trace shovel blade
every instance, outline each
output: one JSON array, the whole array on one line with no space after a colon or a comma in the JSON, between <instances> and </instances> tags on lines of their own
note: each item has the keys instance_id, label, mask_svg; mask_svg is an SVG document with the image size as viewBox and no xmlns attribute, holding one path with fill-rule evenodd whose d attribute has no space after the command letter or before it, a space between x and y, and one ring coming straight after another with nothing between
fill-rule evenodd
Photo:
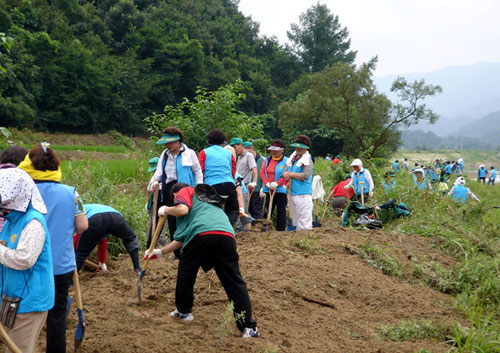
<instances>
[{"instance_id":1,"label":"shovel blade","mask_svg":"<svg viewBox=\"0 0 500 353\"><path fill-rule=\"evenodd\" d=\"M85 333L86 325L84 321L83 312L81 309L77 309L78 316L79 320L77 328L75 334L74 348L74 352L77 352L79 349L83 340L84 335Z\"/></svg>"},{"instance_id":2,"label":"shovel blade","mask_svg":"<svg viewBox=\"0 0 500 353\"><path fill-rule=\"evenodd\" d=\"M146 270L143 270L139 273L138 277L137 288L138 302L140 305L141 301L141 281L145 274Z\"/></svg>"}]
</instances>

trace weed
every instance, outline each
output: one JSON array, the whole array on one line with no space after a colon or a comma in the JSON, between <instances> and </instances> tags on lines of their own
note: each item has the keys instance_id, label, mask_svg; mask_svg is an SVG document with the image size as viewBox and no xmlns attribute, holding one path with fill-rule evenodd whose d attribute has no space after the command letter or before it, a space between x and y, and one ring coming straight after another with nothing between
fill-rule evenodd
<instances>
[{"instance_id":1,"label":"weed","mask_svg":"<svg viewBox=\"0 0 500 353\"><path fill-rule=\"evenodd\" d=\"M234 316L234 304L231 300L231 302L227 304L225 309L220 319L216 319L219 324L217 330L219 334L220 339L226 338L234 334L234 322L244 319L244 312L239 313Z\"/></svg>"},{"instance_id":2,"label":"weed","mask_svg":"<svg viewBox=\"0 0 500 353\"><path fill-rule=\"evenodd\" d=\"M280 351L280 347L279 346L275 346L273 347L265 347L262 351L261 349L260 353L278 353Z\"/></svg>"},{"instance_id":3,"label":"weed","mask_svg":"<svg viewBox=\"0 0 500 353\"><path fill-rule=\"evenodd\" d=\"M319 238L301 238L299 239L293 239L290 241L290 245L298 248L307 252L312 253L325 252L325 249L319 245Z\"/></svg>"},{"instance_id":4,"label":"weed","mask_svg":"<svg viewBox=\"0 0 500 353\"><path fill-rule=\"evenodd\" d=\"M381 326L376 329L377 333L386 340L397 341L407 341L415 339L423 339L434 338L442 340L444 336L441 328L435 325L432 321L426 320L408 320L395 325Z\"/></svg>"},{"instance_id":5,"label":"weed","mask_svg":"<svg viewBox=\"0 0 500 353\"><path fill-rule=\"evenodd\" d=\"M406 272L398 261L391 256L387 254L379 247L375 245L362 244L357 248L355 248L355 252L359 255L364 259L366 263L379 269L385 274L401 279L404 279L406 276Z\"/></svg>"}]
</instances>

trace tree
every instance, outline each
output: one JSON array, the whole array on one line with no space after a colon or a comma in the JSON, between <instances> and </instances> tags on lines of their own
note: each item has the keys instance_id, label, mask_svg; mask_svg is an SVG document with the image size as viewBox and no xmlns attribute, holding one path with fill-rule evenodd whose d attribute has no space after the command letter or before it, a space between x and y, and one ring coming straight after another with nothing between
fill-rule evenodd
<instances>
[{"instance_id":1,"label":"tree","mask_svg":"<svg viewBox=\"0 0 500 353\"><path fill-rule=\"evenodd\" d=\"M385 95L378 93L371 78L376 58L358 68L351 64L340 63L328 67L323 71L310 76L307 90L298 96L296 100L281 104L279 108L280 116L280 126L284 129L297 123L308 121L334 131L344 141L344 152L352 156L364 157L368 159L377 156L385 156L400 145L400 135L399 128L403 126L407 127L415 124L422 120L427 120L433 124L439 117L422 103L425 98L443 92L439 86L428 85L422 80L409 83L399 76L394 82L390 90L396 93L398 101L393 105Z\"/></svg>"},{"instance_id":2,"label":"tree","mask_svg":"<svg viewBox=\"0 0 500 353\"><path fill-rule=\"evenodd\" d=\"M327 6L318 3L299 16L300 24L291 24L291 31L287 31L288 37L293 44L295 51L309 71L314 72L318 72L324 69L328 65L332 65L338 62L353 63L356 56L356 51L350 51L350 39L348 39L349 31L345 28L341 28L338 16L333 15Z\"/></svg>"},{"instance_id":3,"label":"tree","mask_svg":"<svg viewBox=\"0 0 500 353\"><path fill-rule=\"evenodd\" d=\"M239 111L235 107L246 97L240 92L243 88L243 82L239 80L234 83L223 86L217 90L209 92L202 88L198 88L196 97L191 101L186 98L180 103L175 106L166 105L164 114L154 114L145 119L146 125L149 132L156 137L161 136L162 130L168 126L176 126L182 131L189 146L195 150L199 151L206 147L206 137L208 132L215 128L220 128L227 134L228 138L235 137L240 137L244 139L251 139L257 147L264 147L266 142L263 138L262 125L258 119Z\"/></svg>"}]
</instances>

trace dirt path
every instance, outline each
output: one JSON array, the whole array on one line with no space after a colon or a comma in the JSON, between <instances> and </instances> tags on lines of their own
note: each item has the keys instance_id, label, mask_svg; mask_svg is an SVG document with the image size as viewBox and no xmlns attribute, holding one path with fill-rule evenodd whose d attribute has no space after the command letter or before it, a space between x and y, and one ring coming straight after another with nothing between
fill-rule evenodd
<instances>
[{"instance_id":1,"label":"dirt path","mask_svg":"<svg viewBox=\"0 0 500 353\"><path fill-rule=\"evenodd\" d=\"M195 289L194 322L184 323L168 318L169 312L174 309L174 296L177 262L169 257L154 261L147 272L142 288L143 302L138 307L136 293L136 278L127 255L109 263L110 273L96 273L86 272L81 275L87 331L80 353L129 352L278 352L324 352L413 352L419 349L426 349L433 352L444 352L450 347L433 340L402 342L384 341L376 332L377 327L410 319L429 319L437 322L462 321L451 305L453 298L423 286L404 283L368 265L357 255L346 249L345 244L355 247L368 241L390 248L402 262L412 256L440 259L445 267L454 261L431 246L428 240L417 236L406 236L376 231L359 231L327 225L312 232L290 233L246 233L237 235L241 270L248 286L256 320L262 335L261 339L242 339L235 328L229 337L223 338L220 322L227 303L225 294L213 271L199 274ZM68 352L72 352L73 336L77 318L73 308L68 333ZM43 331L37 352L44 352Z\"/></svg>"}]
</instances>

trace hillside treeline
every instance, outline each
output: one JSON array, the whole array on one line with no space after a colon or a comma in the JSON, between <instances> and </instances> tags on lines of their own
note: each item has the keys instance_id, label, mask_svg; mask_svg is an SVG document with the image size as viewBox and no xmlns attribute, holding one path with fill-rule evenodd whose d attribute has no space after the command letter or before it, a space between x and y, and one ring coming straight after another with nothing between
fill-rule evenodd
<instances>
[{"instance_id":1,"label":"hillside treeline","mask_svg":"<svg viewBox=\"0 0 500 353\"><path fill-rule=\"evenodd\" d=\"M234 0L109 0L95 1L73 0L0 0L0 32L13 39L13 44L7 54L5 47L0 58L0 66L6 70L0 76L0 125L23 128L30 127L40 130L93 133L113 129L126 133L144 132L143 118L155 112L162 112L165 106L179 103L184 97L193 98L198 85L212 90L238 79L243 79L246 98L239 108L248 113L257 115L272 112L289 94L289 87L307 68L289 48L279 44L275 38L259 37L259 25L238 11L238 2ZM271 116L265 114L263 124L271 129L278 124Z\"/></svg>"}]
</instances>

